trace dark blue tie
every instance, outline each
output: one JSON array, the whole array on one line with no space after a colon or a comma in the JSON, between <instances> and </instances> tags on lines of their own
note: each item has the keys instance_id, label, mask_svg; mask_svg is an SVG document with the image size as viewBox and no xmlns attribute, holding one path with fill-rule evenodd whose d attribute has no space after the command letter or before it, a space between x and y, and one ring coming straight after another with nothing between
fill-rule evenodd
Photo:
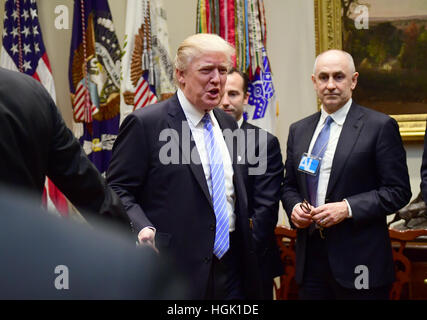
<instances>
[{"instance_id":1,"label":"dark blue tie","mask_svg":"<svg viewBox=\"0 0 427 320\"><path fill-rule=\"evenodd\" d=\"M213 252L219 259L226 253L229 248L229 220L227 210L227 204L225 188L225 177L221 152L218 145L216 144L210 116L206 113L202 119L204 126L204 134L206 149L208 154L212 184L212 201L216 218L216 232Z\"/></svg>"},{"instance_id":2,"label":"dark blue tie","mask_svg":"<svg viewBox=\"0 0 427 320\"><path fill-rule=\"evenodd\" d=\"M311 152L311 155L322 159L328 144L330 133L330 126L333 120L329 115L325 120L325 124L318 136ZM319 177L320 167L322 162L320 162L319 167L315 176L307 174L307 184L310 204L317 208L317 204L318 206L317 199L317 192Z\"/></svg>"}]
</instances>

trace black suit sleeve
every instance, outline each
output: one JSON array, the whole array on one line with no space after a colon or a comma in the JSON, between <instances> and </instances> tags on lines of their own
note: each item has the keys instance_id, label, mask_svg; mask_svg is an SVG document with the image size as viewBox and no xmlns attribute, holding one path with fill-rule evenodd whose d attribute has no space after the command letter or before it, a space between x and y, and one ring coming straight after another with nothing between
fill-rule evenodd
<instances>
[{"instance_id":1,"label":"black suit sleeve","mask_svg":"<svg viewBox=\"0 0 427 320\"><path fill-rule=\"evenodd\" d=\"M149 166L150 156L147 139L147 133L141 119L133 114L129 114L124 120L120 128L119 134L113 147L113 154L107 174L107 181L111 187L119 196L133 225L134 232L138 232L144 228L153 225L146 215L139 202L140 197Z\"/></svg>"},{"instance_id":2,"label":"black suit sleeve","mask_svg":"<svg viewBox=\"0 0 427 320\"><path fill-rule=\"evenodd\" d=\"M287 155L285 163L285 176L281 193L281 200L284 208L287 214L292 228L295 228L291 221L291 216L293 208L296 204L303 201L299 188L297 178L297 174L296 169L298 164L294 163L294 152L293 150L295 135L294 125L291 125L289 132L287 144Z\"/></svg>"},{"instance_id":3,"label":"black suit sleeve","mask_svg":"<svg viewBox=\"0 0 427 320\"><path fill-rule=\"evenodd\" d=\"M422 196L424 201L427 202L427 127L424 139L424 148L422 160L421 175L421 188Z\"/></svg>"},{"instance_id":4,"label":"black suit sleeve","mask_svg":"<svg viewBox=\"0 0 427 320\"><path fill-rule=\"evenodd\" d=\"M253 176L253 213L252 217L253 225L253 233L256 243L266 248L269 245L271 237L277 224L278 216L278 209L280 198L280 190L283 177L283 171L284 169L280 147L278 139L272 135L268 135L268 142L266 145L260 138L259 153L261 163L266 160L266 170L264 174L257 174Z\"/></svg>"},{"instance_id":5,"label":"black suit sleeve","mask_svg":"<svg viewBox=\"0 0 427 320\"><path fill-rule=\"evenodd\" d=\"M47 175L54 183L76 207L82 214L88 222L92 222L92 218L96 218L100 215L114 221L118 221L125 224L129 227L129 220L121 203L119 198L107 184L105 180L94 165L87 157L79 143L72 133L66 126L56 106L48 94L44 91L50 110L52 129L52 137L50 142L48 162Z\"/></svg>"},{"instance_id":6,"label":"black suit sleeve","mask_svg":"<svg viewBox=\"0 0 427 320\"><path fill-rule=\"evenodd\" d=\"M383 125L377 138L376 145L375 162L376 173L379 187L369 191L353 195L346 198L352 208L353 218L356 222L359 222L382 218L384 214L390 214L398 210L407 204L411 196L408 171L406 163L406 153L403 146L397 122L390 117Z\"/></svg>"}]
</instances>

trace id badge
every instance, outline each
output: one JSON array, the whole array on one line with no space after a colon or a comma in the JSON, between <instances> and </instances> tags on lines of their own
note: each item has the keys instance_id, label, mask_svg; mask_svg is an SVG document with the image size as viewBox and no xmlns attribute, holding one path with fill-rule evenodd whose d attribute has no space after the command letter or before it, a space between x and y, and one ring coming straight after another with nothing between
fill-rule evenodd
<instances>
[{"instance_id":1,"label":"id badge","mask_svg":"<svg viewBox=\"0 0 427 320\"><path fill-rule=\"evenodd\" d=\"M321 158L313 155L309 155L306 153L304 153L301 158L300 165L299 163L298 170L311 175L317 175L320 166L321 160Z\"/></svg>"}]
</instances>

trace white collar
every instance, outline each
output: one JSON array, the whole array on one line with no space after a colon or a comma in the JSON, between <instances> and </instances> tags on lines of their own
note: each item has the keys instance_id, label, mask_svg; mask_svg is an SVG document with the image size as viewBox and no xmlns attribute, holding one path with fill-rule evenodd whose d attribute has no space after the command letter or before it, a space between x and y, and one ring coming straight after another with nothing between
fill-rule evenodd
<instances>
[{"instance_id":1,"label":"white collar","mask_svg":"<svg viewBox=\"0 0 427 320\"><path fill-rule=\"evenodd\" d=\"M321 116L320 120L322 124L325 121L327 116L331 116L335 123L341 126L344 124L347 115L350 109L352 102L352 98L350 98L345 105L333 113L332 114L328 114L324 109L323 104L321 107Z\"/></svg>"},{"instance_id":2,"label":"white collar","mask_svg":"<svg viewBox=\"0 0 427 320\"><path fill-rule=\"evenodd\" d=\"M181 105L185 115L188 121L192 121L191 122L195 128L196 128L201 121L205 113L202 112L193 105L185 96L182 90L178 88L177 93L178 99ZM212 125L215 126L217 121L213 121L214 117L212 109L209 113L209 114L212 120Z\"/></svg>"},{"instance_id":3,"label":"white collar","mask_svg":"<svg viewBox=\"0 0 427 320\"><path fill-rule=\"evenodd\" d=\"M241 127L244 121L243 115L237 122L238 126L238 128L242 128Z\"/></svg>"}]
</instances>

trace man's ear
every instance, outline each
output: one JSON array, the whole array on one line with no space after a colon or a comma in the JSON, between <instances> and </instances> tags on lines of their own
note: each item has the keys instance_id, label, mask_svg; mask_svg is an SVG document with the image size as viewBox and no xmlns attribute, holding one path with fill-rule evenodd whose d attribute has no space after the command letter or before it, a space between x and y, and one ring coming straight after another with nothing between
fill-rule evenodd
<instances>
[{"instance_id":1,"label":"man's ear","mask_svg":"<svg viewBox=\"0 0 427 320\"><path fill-rule=\"evenodd\" d=\"M249 103L248 102L250 95L248 91L245 95L245 97L243 102L245 105Z\"/></svg>"},{"instance_id":2,"label":"man's ear","mask_svg":"<svg viewBox=\"0 0 427 320\"><path fill-rule=\"evenodd\" d=\"M313 83L315 89L317 89L317 85L315 76L316 75L312 74L311 79Z\"/></svg>"},{"instance_id":3,"label":"man's ear","mask_svg":"<svg viewBox=\"0 0 427 320\"><path fill-rule=\"evenodd\" d=\"M176 77L177 80L180 85L184 85L185 84L185 80L184 71L176 69L175 71Z\"/></svg>"},{"instance_id":4,"label":"man's ear","mask_svg":"<svg viewBox=\"0 0 427 320\"><path fill-rule=\"evenodd\" d=\"M357 83L357 81L359 74L360 73L356 72L353 74L351 88L353 91L356 87Z\"/></svg>"}]
</instances>

